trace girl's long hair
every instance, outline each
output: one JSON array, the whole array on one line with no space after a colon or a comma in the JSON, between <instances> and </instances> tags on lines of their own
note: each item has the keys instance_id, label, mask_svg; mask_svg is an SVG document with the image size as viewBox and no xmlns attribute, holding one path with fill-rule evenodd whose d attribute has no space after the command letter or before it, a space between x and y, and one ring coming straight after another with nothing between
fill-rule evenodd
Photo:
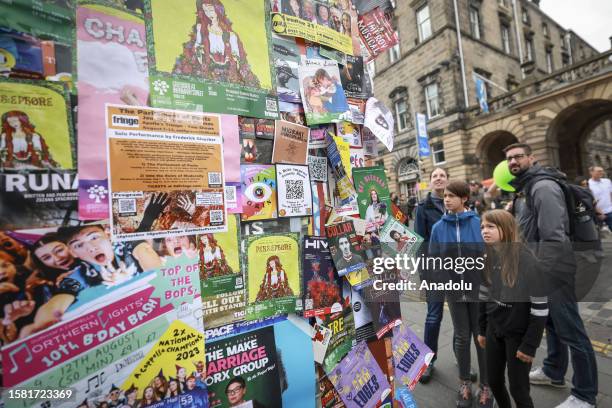
<instances>
[{"instance_id":1,"label":"girl's long hair","mask_svg":"<svg viewBox=\"0 0 612 408\"><path fill-rule=\"evenodd\" d=\"M496 225L499 230L501 236L500 242L494 245L487 246L487 260L484 272L486 280L491 284L492 269L494 264L493 259L499 257L501 265L501 277L503 284L509 287L513 287L517 282L520 252L523 243L518 229L518 225L511 213L500 209L487 211L481 215L482 224L486 222Z\"/></svg>"}]
</instances>

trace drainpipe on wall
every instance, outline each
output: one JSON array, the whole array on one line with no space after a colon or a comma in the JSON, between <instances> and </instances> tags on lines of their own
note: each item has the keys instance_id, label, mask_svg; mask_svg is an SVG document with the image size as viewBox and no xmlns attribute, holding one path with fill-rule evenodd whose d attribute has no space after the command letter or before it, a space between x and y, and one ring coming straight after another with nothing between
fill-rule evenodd
<instances>
[{"instance_id":1,"label":"drainpipe on wall","mask_svg":"<svg viewBox=\"0 0 612 408\"><path fill-rule=\"evenodd\" d=\"M522 63L523 65L524 59L522 45L519 22L519 15L517 7L517 0L512 0L513 4L513 16L515 23L515 35L516 35L519 54L519 58L521 67L521 71L522 79L525 79L525 74L522 68Z\"/></svg>"},{"instance_id":2,"label":"drainpipe on wall","mask_svg":"<svg viewBox=\"0 0 612 408\"><path fill-rule=\"evenodd\" d=\"M464 100L466 111L469 106L468 92L467 85L464 59L462 47L462 39L460 30L459 19L458 13L457 0L453 0L456 27L458 43L459 54L463 88Z\"/></svg>"}]
</instances>

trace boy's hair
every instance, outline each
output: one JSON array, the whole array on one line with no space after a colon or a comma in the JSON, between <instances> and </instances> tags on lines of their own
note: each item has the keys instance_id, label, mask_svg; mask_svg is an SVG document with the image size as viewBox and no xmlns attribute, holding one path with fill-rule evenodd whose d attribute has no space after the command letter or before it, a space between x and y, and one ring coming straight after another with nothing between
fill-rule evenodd
<instances>
[{"instance_id":1,"label":"boy's hair","mask_svg":"<svg viewBox=\"0 0 612 408\"><path fill-rule=\"evenodd\" d=\"M519 148L523 149L526 155L530 155L532 154L532 150L530 146L524 143L514 143L507 146L503 149L503 152L506 153L510 150L512 149Z\"/></svg>"},{"instance_id":2,"label":"boy's hair","mask_svg":"<svg viewBox=\"0 0 612 408\"><path fill-rule=\"evenodd\" d=\"M449 191L455 195L462 198L469 198L470 194L470 190L468 184L462 181L452 181L447 184L447 185L445 189Z\"/></svg>"},{"instance_id":3,"label":"boy's hair","mask_svg":"<svg viewBox=\"0 0 612 408\"><path fill-rule=\"evenodd\" d=\"M101 231L105 232L104 227L98 224L89 224L87 225L83 225L76 227L72 226L68 227L62 227L58 228L57 233L57 238L62 242L66 244L76 235L86 228L93 227L99 228Z\"/></svg>"}]
</instances>

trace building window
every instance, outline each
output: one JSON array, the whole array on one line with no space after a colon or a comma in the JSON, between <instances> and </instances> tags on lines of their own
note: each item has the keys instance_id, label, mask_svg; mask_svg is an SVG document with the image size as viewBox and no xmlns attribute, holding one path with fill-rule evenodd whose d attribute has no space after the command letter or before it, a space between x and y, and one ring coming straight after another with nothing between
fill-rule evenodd
<instances>
[{"instance_id":1,"label":"building window","mask_svg":"<svg viewBox=\"0 0 612 408\"><path fill-rule=\"evenodd\" d=\"M441 114L440 113L439 95L438 88L438 83L431 83L425 87L425 96L427 111L427 115L429 119L436 117Z\"/></svg>"},{"instance_id":2,"label":"building window","mask_svg":"<svg viewBox=\"0 0 612 408\"><path fill-rule=\"evenodd\" d=\"M508 25L502 24L501 27L501 33L502 45L503 49L506 54L510 54L511 53L510 40L510 29Z\"/></svg>"},{"instance_id":3,"label":"building window","mask_svg":"<svg viewBox=\"0 0 612 408\"><path fill-rule=\"evenodd\" d=\"M445 158L444 147L442 142L432 143L431 147L433 160L433 165L437 165L445 163Z\"/></svg>"},{"instance_id":4,"label":"building window","mask_svg":"<svg viewBox=\"0 0 612 408\"><path fill-rule=\"evenodd\" d=\"M533 39L530 37L526 38L525 37L526 51L526 60L529 61L534 61L534 48Z\"/></svg>"},{"instance_id":5,"label":"building window","mask_svg":"<svg viewBox=\"0 0 612 408\"><path fill-rule=\"evenodd\" d=\"M523 6L521 13L521 18L523 23L529 25L530 23L528 10L524 7Z\"/></svg>"},{"instance_id":6,"label":"building window","mask_svg":"<svg viewBox=\"0 0 612 408\"><path fill-rule=\"evenodd\" d=\"M474 6L470 6L469 11L469 17L470 23L471 33L474 38L479 39L481 38L480 19L480 15L479 10L478 8Z\"/></svg>"},{"instance_id":7,"label":"building window","mask_svg":"<svg viewBox=\"0 0 612 408\"><path fill-rule=\"evenodd\" d=\"M550 34L548 26L546 23L543 23L542 26L542 31L544 36L548 38L550 37Z\"/></svg>"},{"instance_id":8,"label":"building window","mask_svg":"<svg viewBox=\"0 0 612 408\"><path fill-rule=\"evenodd\" d=\"M568 65L569 65L570 61L569 56L566 52L561 53L562 65L564 67Z\"/></svg>"},{"instance_id":9,"label":"building window","mask_svg":"<svg viewBox=\"0 0 612 408\"><path fill-rule=\"evenodd\" d=\"M394 63L400 59L400 43L398 40L398 43L389 49L389 59L391 64L393 64ZM399 35L398 31L394 31L398 39L399 41Z\"/></svg>"},{"instance_id":10,"label":"building window","mask_svg":"<svg viewBox=\"0 0 612 408\"><path fill-rule=\"evenodd\" d=\"M398 132L404 130L408 128L409 120L409 116L407 98L405 93L394 102L395 112L395 117L396 125Z\"/></svg>"},{"instance_id":11,"label":"building window","mask_svg":"<svg viewBox=\"0 0 612 408\"><path fill-rule=\"evenodd\" d=\"M548 73L552 73L554 68L553 66L553 62L552 49L547 49L546 52L546 68Z\"/></svg>"},{"instance_id":12,"label":"building window","mask_svg":"<svg viewBox=\"0 0 612 408\"><path fill-rule=\"evenodd\" d=\"M432 31L430 13L429 6L425 5L417 11L416 15L417 17L418 33L420 42L424 41L432 35Z\"/></svg>"},{"instance_id":13,"label":"building window","mask_svg":"<svg viewBox=\"0 0 612 408\"><path fill-rule=\"evenodd\" d=\"M498 4L501 6L506 7L508 7L508 0L498 0Z\"/></svg>"},{"instance_id":14,"label":"building window","mask_svg":"<svg viewBox=\"0 0 612 408\"><path fill-rule=\"evenodd\" d=\"M566 48L566 38L565 33L561 32L560 33L560 43L562 48Z\"/></svg>"}]
</instances>

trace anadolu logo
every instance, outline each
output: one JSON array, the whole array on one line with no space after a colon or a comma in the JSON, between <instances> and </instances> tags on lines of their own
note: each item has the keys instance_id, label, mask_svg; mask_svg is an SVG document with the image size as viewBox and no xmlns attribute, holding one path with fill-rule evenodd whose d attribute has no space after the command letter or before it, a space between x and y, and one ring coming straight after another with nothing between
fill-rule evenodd
<instances>
[{"instance_id":1,"label":"anadolu logo","mask_svg":"<svg viewBox=\"0 0 612 408\"><path fill-rule=\"evenodd\" d=\"M272 26L274 31L278 33L284 33L286 30L286 25L284 17L280 14L274 14L272 18Z\"/></svg>"}]
</instances>

